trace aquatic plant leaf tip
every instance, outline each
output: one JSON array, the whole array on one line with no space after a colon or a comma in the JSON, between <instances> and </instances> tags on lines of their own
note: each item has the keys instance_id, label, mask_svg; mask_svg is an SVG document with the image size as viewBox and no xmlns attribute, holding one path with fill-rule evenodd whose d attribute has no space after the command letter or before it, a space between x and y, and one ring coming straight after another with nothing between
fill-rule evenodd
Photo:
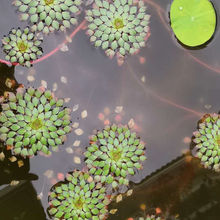
<instances>
[{"instance_id":1,"label":"aquatic plant leaf tip","mask_svg":"<svg viewBox=\"0 0 220 220\"><path fill-rule=\"evenodd\" d=\"M215 31L216 25L216 13L214 8L212 4L209 0L173 0L170 10L170 16L171 26L175 35L180 42L185 45L191 47L195 47L203 44L210 40L213 35Z\"/></svg>"},{"instance_id":2,"label":"aquatic plant leaf tip","mask_svg":"<svg viewBox=\"0 0 220 220\"><path fill-rule=\"evenodd\" d=\"M142 0L138 1L132 0L115 0L107 1L95 0L94 4L92 9L88 10L86 14L86 18L88 22L88 30L87 32L90 37L90 41L97 47L101 47L105 52L107 56L112 57L115 55L123 59L125 55L132 54L136 53L140 48L145 46L145 41L147 37L149 30L148 26L150 17L146 12L146 7Z\"/></svg>"},{"instance_id":3,"label":"aquatic plant leaf tip","mask_svg":"<svg viewBox=\"0 0 220 220\"><path fill-rule=\"evenodd\" d=\"M31 65L31 61L37 60L36 59L40 56L41 56L43 52L41 47L42 41L36 37L36 34L31 31L27 26L24 30L20 29L21 28L15 29L13 28L9 33L8 35L3 37L2 42L2 48L6 55L5 58L8 61L12 63L18 63L23 66L30 67Z\"/></svg>"},{"instance_id":4,"label":"aquatic plant leaf tip","mask_svg":"<svg viewBox=\"0 0 220 220\"><path fill-rule=\"evenodd\" d=\"M218 114L206 114L199 122L198 126L198 130L193 133L194 135L193 141L195 145L196 152L196 156L200 159L202 164L207 168L213 169L218 172L220 171L220 115Z\"/></svg>"},{"instance_id":5,"label":"aquatic plant leaf tip","mask_svg":"<svg viewBox=\"0 0 220 220\"><path fill-rule=\"evenodd\" d=\"M45 34L59 30L64 31L68 28L73 24L73 25L77 24L77 15L80 13L81 9L82 0L14 0L14 4L18 9L19 14L20 12L20 19L23 21L28 21L32 24L31 28L33 31L42 32Z\"/></svg>"},{"instance_id":6,"label":"aquatic plant leaf tip","mask_svg":"<svg viewBox=\"0 0 220 220\"><path fill-rule=\"evenodd\" d=\"M142 168L142 161L146 160L145 151L145 145L141 142L139 137L126 126L118 126L120 125L115 125L105 127L105 129L99 132L91 137L90 144L85 153L86 160L85 161L89 169L90 174L94 175L96 179L97 179L104 183L105 182L112 185L113 188L117 188L121 185L128 185L129 181L129 175L134 175L137 170Z\"/></svg>"},{"instance_id":7,"label":"aquatic plant leaf tip","mask_svg":"<svg viewBox=\"0 0 220 220\"><path fill-rule=\"evenodd\" d=\"M56 99L49 90L44 91L40 89L35 89L31 87L27 89L23 88L18 88L16 94L9 92L7 98L3 99L1 104L2 110L0 114L0 140L4 142L7 145L11 146L14 154L18 154L26 157L35 155L39 150L46 154L50 154L49 147L51 146L53 150L57 150L58 146L65 141L66 134L71 131L70 122L70 109L64 107L64 103L63 99Z\"/></svg>"},{"instance_id":8,"label":"aquatic plant leaf tip","mask_svg":"<svg viewBox=\"0 0 220 220\"><path fill-rule=\"evenodd\" d=\"M49 198L50 207L48 209L49 214L55 218L53 219L73 219L86 220L90 219L95 220L100 220L105 219L108 213L107 206L110 202L106 195L106 188L99 182L94 181L96 180L91 179L92 177L87 173L75 170L75 171L66 175L66 182L60 182L53 186Z\"/></svg>"}]
</instances>

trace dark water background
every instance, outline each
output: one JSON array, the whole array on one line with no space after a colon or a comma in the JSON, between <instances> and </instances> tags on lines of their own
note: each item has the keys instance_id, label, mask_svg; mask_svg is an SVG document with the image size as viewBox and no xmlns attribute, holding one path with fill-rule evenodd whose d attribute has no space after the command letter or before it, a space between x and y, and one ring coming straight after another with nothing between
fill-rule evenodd
<instances>
[{"instance_id":1,"label":"dark water background","mask_svg":"<svg viewBox=\"0 0 220 220\"><path fill-rule=\"evenodd\" d=\"M22 172L16 167L11 167L10 179L0 175L0 220L43 220L47 218L46 211L48 204L48 193L52 185L57 181L59 176L77 168L81 169L85 166L82 153L88 144L88 137L94 129L102 129L105 122L99 119L100 113L105 115L105 119L115 123L115 117L121 118L121 123L126 124L132 118L135 122L140 136L146 143L148 160L144 163L144 169L130 180L140 184L131 186L134 190L133 195L124 199L119 203L111 206L119 211L108 219L124 220L132 216L140 215L159 207L164 215L177 217L181 219L220 220L220 204L219 175L203 169L199 166L197 161L186 155L180 156L189 150L190 139L199 119L205 112L219 112L220 74L219 56L220 46L220 39L218 26L214 37L207 47L200 50L186 50L180 46L170 32L165 27L154 5L149 1L148 12L151 16L150 27L151 35L145 48L141 49L139 54L128 58L123 66L118 66L115 59L111 60L106 57L101 50L94 48L90 43L84 29L79 31L68 45L68 52L60 51L42 62L35 64L32 69L21 67L9 68L2 64L0 66L1 91L5 90L5 79L14 77L19 84L30 85L37 87L41 85L41 80L45 81L50 89L57 85L56 96L70 98L67 104L71 109L75 105L79 105L78 110L72 113L73 122L79 123L79 128L83 130L83 134L79 136L73 131L63 146L49 158L39 155L26 162ZM0 6L0 38L9 32L12 27L24 27L26 24L19 21L15 10L10 1L2 0ZM57 47L65 38L65 33L55 33L44 38L43 48L45 54ZM162 1L156 0L155 2L166 12L171 2L167 0ZM195 61L191 55L208 64L214 71ZM19 184L13 187L6 185L15 179L22 180ZM212 0L218 14L220 6L219 0ZM159 10L165 22L169 25L168 15ZM85 110L89 113L87 117L83 119L80 113ZM74 163L74 157L78 157L82 160L80 164ZM118 115L115 111L117 106L124 108ZM44 175L47 170L52 171L51 178ZM77 139L81 144L77 147L72 145ZM140 204L146 204L146 211L140 209ZM35 80L29 83L28 77L33 76ZM72 27L66 34L70 34L76 27ZM65 78L67 83L61 82L61 77ZM68 154L66 149L72 148L72 152ZM4 164L2 170L7 169L8 164ZM0 58L4 59L4 55L1 50ZM146 59L144 63L139 61Z\"/></svg>"}]
</instances>

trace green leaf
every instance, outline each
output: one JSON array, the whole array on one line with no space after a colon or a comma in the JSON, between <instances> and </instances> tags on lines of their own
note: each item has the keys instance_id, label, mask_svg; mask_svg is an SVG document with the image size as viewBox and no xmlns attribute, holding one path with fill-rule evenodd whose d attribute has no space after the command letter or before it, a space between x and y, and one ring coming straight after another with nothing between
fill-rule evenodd
<instances>
[{"instance_id":1,"label":"green leaf","mask_svg":"<svg viewBox=\"0 0 220 220\"><path fill-rule=\"evenodd\" d=\"M11 126L11 129L14 131L16 131L21 127L16 124L15 124Z\"/></svg>"},{"instance_id":2,"label":"green leaf","mask_svg":"<svg viewBox=\"0 0 220 220\"><path fill-rule=\"evenodd\" d=\"M188 46L193 47L201 45L208 41L211 38L215 31L216 25L216 14L212 4L209 0L174 0L171 5L170 14L171 26L178 40L182 43Z\"/></svg>"},{"instance_id":3,"label":"green leaf","mask_svg":"<svg viewBox=\"0 0 220 220\"><path fill-rule=\"evenodd\" d=\"M121 169L121 176L126 177L127 174L125 170L123 169Z\"/></svg>"},{"instance_id":4,"label":"green leaf","mask_svg":"<svg viewBox=\"0 0 220 220\"><path fill-rule=\"evenodd\" d=\"M107 145L107 143L105 139L101 139L99 140L101 145Z\"/></svg>"},{"instance_id":5,"label":"green leaf","mask_svg":"<svg viewBox=\"0 0 220 220\"><path fill-rule=\"evenodd\" d=\"M134 170L132 168L128 168L128 170L129 174L134 175Z\"/></svg>"},{"instance_id":6,"label":"green leaf","mask_svg":"<svg viewBox=\"0 0 220 220\"><path fill-rule=\"evenodd\" d=\"M51 208L49 211L50 215L54 215L57 211L57 209L55 208Z\"/></svg>"},{"instance_id":7,"label":"green leaf","mask_svg":"<svg viewBox=\"0 0 220 220\"><path fill-rule=\"evenodd\" d=\"M26 157L28 154L28 152L26 148L25 148L21 150L21 155L22 155Z\"/></svg>"},{"instance_id":8,"label":"green leaf","mask_svg":"<svg viewBox=\"0 0 220 220\"><path fill-rule=\"evenodd\" d=\"M14 142L14 138L8 138L6 142L6 145L8 145L12 146Z\"/></svg>"},{"instance_id":9,"label":"green leaf","mask_svg":"<svg viewBox=\"0 0 220 220\"><path fill-rule=\"evenodd\" d=\"M112 187L115 188L118 186L117 182L115 181L112 182Z\"/></svg>"},{"instance_id":10,"label":"green leaf","mask_svg":"<svg viewBox=\"0 0 220 220\"><path fill-rule=\"evenodd\" d=\"M100 211L96 208L95 208L91 210L93 214L97 215L99 212Z\"/></svg>"},{"instance_id":11,"label":"green leaf","mask_svg":"<svg viewBox=\"0 0 220 220\"><path fill-rule=\"evenodd\" d=\"M61 203L57 200L53 200L51 203L55 206L59 206L60 204Z\"/></svg>"},{"instance_id":12,"label":"green leaf","mask_svg":"<svg viewBox=\"0 0 220 220\"><path fill-rule=\"evenodd\" d=\"M115 172L116 176L119 176L120 174L121 173L119 168L117 168Z\"/></svg>"},{"instance_id":13,"label":"green leaf","mask_svg":"<svg viewBox=\"0 0 220 220\"><path fill-rule=\"evenodd\" d=\"M2 126L0 129L0 133L6 133L10 130L6 127Z\"/></svg>"}]
</instances>

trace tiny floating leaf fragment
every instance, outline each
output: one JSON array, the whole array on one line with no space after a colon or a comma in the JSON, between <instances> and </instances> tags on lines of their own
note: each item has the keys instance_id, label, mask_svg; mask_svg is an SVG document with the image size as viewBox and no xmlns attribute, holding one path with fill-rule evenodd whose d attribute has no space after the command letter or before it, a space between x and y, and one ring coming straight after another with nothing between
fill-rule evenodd
<instances>
[{"instance_id":1,"label":"tiny floating leaf fragment","mask_svg":"<svg viewBox=\"0 0 220 220\"><path fill-rule=\"evenodd\" d=\"M4 161L5 157L5 155L2 151L0 154L0 161Z\"/></svg>"},{"instance_id":2,"label":"tiny floating leaf fragment","mask_svg":"<svg viewBox=\"0 0 220 220\"><path fill-rule=\"evenodd\" d=\"M75 130L76 135L80 136L84 133L82 129L79 128Z\"/></svg>"},{"instance_id":3,"label":"tiny floating leaf fragment","mask_svg":"<svg viewBox=\"0 0 220 220\"><path fill-rule=\"evenodd\" d=\"M117 214L115 213L119 210L117 209L111 209L110 212L110 214Z\"/></svg>"},{"instance_id":4,"label":"tiny floating leaf fragment","mask_svg":"<svg viewBox=\"0 0 220 220\"><path fill-rule=\"evenodd\" d=\"M85 109L81 114L81 118L83 118L83 119L87 117L88 115L87 111Z\"/></svg>"}]
</instances>

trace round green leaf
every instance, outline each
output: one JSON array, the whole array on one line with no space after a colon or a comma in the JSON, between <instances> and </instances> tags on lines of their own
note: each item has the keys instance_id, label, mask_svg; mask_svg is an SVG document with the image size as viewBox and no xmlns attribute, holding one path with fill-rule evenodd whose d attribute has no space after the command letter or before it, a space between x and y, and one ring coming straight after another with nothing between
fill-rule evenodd
<instances>
[{"instance_id":1,"label":"round green leaf","mask_svg":"<svg viewBox=\"0 0 220 220\"><path fill-rule=\"evenodd\" d=\"M212 4L209 0L174 0L171 5L170 14L171 26L178 40L185 45L192 47L198 46L203 44L209 40L213 35L215 31L216 25L216 15L215 10Z\"/></svg>"}]
</instances>

